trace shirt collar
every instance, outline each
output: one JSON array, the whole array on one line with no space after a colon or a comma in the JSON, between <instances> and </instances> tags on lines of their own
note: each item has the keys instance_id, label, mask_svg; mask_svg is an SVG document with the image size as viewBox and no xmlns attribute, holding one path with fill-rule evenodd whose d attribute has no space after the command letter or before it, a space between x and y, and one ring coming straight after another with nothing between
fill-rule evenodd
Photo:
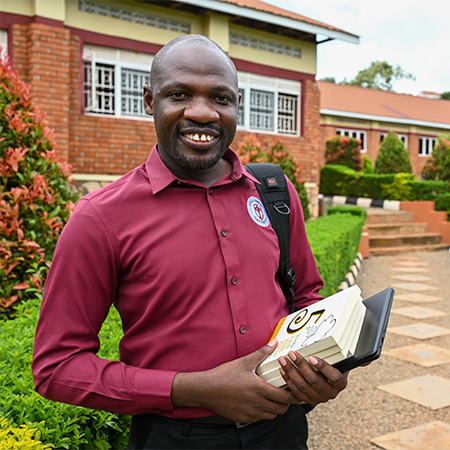
<instances>
[{"instance_id":1,"label":"shirt collar","mask_svg":"<svg viewBox=\"0 0 450 450\"><path fill-rule=\"evenodd\" d=\"M157 145L155 145L152 150L145 164L146 171L150 182L153 194L155 194L163 190L175 181L180 181L189 184L186 180L181 180L174 175L167 167L161 159L157 149ZM260 183L257 179L247 172L241 162L238 155L229 147L223 157L233 165L233 170L229 175L229 179L223 179L217 183L218 185L236 181L244 177L248 178L253 182Z\"/></svg>"}]
</instances>

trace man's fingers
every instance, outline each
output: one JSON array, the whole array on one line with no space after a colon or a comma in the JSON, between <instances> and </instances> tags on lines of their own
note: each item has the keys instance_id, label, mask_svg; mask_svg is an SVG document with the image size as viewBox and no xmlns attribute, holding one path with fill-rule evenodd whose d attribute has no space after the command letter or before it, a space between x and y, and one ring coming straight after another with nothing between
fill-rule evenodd
<instances>
[{"instance_id":1,"label":"man's fingers","mask_svg":"<svg viewBox=\"0 0 450 450\"><path fill-rule=\"evenodd\" d=\"M253 353L243 358L250 358L255 365L255 368L261 364L276 348L278 344L278 340L274 339L261 348L257 350Z\"/></svg>"},{"instance_id":2,"label":"man's fingers","mask_svg":"<svg viewBox=\"0 0 450 450\"><path fill-rule=\"evenodd\" d=\"M334 368L321 359L313 356L309 359L310 364L323 374L326 378L331 386L339 391L343 390L347 386L347 382L348 372L342 373L338 370Z\"/></svg>"}]
</instances>

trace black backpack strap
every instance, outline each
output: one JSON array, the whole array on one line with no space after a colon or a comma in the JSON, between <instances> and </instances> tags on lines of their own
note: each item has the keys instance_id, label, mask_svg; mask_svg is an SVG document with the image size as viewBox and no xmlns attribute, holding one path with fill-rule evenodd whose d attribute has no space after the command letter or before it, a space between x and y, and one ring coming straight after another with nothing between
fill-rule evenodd
<instances>
[{"instance_id":1,"label":"black backpack strap","mask_svg":"<svg viewBox=\"0 0 450 450\"><path fill-rule=\"evenodd\" d=\"M271 224L277 235L280 249L280 259L278 273L278 278L284 294L288 302L291 312L295 312L294 297L295 270L290 267L290 234L289 230L290 208L290 202L288 186L285 175L280 166L275 164L264 163L246 164L246 170L261 182L261 184L255 184L270 220Z\"/></svg>"}]
</instances>

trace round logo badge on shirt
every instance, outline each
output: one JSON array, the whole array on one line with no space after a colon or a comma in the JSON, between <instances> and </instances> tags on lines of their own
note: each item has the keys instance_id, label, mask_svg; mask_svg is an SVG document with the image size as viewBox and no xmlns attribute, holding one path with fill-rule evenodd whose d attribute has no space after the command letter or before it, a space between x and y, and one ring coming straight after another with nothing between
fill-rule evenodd
<instances>
[{"instance_id":1,"label":"round logo badge on shirt","mask_svg":"<svg viewBox=\"0 0 450 450\"><path fill-rule=\"evenodd\" d=\"M263 204L258 198L252 196L248 199L247 203L247 207L250 217L259 225L263 227L267 227L270 222L267 213Z\"/></svg>"}]
</instances>

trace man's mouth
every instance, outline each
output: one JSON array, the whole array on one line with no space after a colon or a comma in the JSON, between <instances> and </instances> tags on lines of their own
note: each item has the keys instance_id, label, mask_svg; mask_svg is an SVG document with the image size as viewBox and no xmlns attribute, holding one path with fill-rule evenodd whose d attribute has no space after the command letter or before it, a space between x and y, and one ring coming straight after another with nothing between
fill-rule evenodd
<instances>
[{"instance_id":1,"label":"man's mouth","mask_svg":"<svg viewBox=\"0 0 450 450\"><path fill-rule=\"evenodd\" d=\"M185 137L196 142L209 142L215 139L215 136L214 136L207 134L191 133L187 133L189 134L184 134Z\"/></svg>"}]
</instances>

